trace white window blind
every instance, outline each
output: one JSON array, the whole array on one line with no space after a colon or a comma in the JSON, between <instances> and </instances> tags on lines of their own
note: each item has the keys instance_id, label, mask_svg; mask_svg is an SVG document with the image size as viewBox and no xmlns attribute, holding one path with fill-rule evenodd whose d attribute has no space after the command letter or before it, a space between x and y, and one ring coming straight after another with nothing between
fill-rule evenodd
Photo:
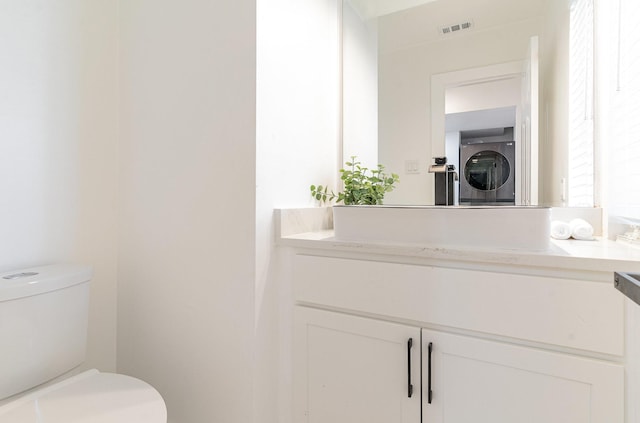
<instances>
[{"instance_id":1,"label":"white window blind","mask_svg":"<svg viewBox=\"0 0 640 423\"><path fill-rule=\"evenodd\" d=\"M594 205L594 125L593 121L594 107L594 79L593 75L594 65L594 5L593 0L571 0L570 27L570 63L569 134L568 193L568 205L577 207L582 206L589 207Z\"/></svg>"},{"instance_id":2,"label":"white window blind","mask_svg":"<svg viewBox=\"0 0 640 423\"><path fill-rule=\"evenodd\" d=\"M616 85L609 113L610 138L606 140L609 162L608 202L615 211L615 214L640 217L640 103L640 0L619 0L618 29L619 37L618 42L617 63L611 63L615 67Z\"/></svg>"}]
</instances>

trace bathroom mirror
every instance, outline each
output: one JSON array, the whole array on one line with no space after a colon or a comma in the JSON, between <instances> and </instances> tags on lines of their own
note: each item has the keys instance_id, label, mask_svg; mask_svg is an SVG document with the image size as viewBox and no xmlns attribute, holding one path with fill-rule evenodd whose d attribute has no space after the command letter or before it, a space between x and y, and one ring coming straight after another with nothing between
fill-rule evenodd
<instances>
[{"instance_id":1,"label":"bathroom mirror","mask_svg":"<svg viewBox=\"0 0 640 423\"><path fill-rule=\"evenodd\" d=\"M355 155L368 167L382 162L388 171L400 174L399 187L385 198L385 204L434 205L434 176L428 171L434 157L446 155L463 179L465 172L456 151L461 144L448 148L447 114L460 118L460 109L467 113L475 109L468 103L452 112L449 104L460 103L460 92L477 90L476 97L485 101L476 110L515 108L517 114L512 123L501 127L503 131L512 131L515 143L514 160L518 162L516 176L512 182L516 188L515 204L560 205L562 194L559 181L566 177L568 109L568 46L569 2L554 0L344 0L342 20L342 152L345 159ZM496 101L500 96L500 84L515 87L518 93L517 105ZM538 95L527 93L533 79L538 85ZM531 73L531 60L538 60L537 75ZM532 94L539 104L526 99ZM480 127L465 130L492 129Z\"/></svg>"}]
</instances>

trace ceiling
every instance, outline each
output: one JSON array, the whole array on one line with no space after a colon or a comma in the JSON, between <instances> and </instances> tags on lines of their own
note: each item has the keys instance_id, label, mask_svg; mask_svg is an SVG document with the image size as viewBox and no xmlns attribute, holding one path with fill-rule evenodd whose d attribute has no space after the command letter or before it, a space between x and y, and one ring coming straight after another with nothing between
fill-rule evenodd
<instances>
[{"instance_id":1,"label":"ceiling","mask_svg":"<svg viewBox=\"0 0 640 423\"><path fill-rule=\"evenodd\" d=\"M547 0L344 0L349 2L357 11L363 19L371 19L378 18L379 44L380 50L385 51L403 46L432 41L443 38L440 32L441 27L468 21L472 21L472 26L469 32L498 26L543 16L545 12Z\"/></svg>"},{"instance_id":2,"label":"ceiling","mask_svg":"<svg viewBox=\"0 0 640 423\"><path fill-rule=\"evenodd\" d=\"M424 4L436 1L438 0L345 0L359 13L360 17L366 20L389 14L418 6Z\"/></svg>"}]
</instances>

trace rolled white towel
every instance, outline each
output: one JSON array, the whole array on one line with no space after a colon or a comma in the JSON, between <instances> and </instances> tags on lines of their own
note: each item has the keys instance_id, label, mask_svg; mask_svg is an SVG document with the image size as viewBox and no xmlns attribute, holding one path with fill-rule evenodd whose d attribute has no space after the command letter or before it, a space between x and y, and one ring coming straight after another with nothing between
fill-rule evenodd
<instances>
[{"instance_id":1,"label":"rolled white towel","mask_svg":"<svg viewBox=\"0 0 640 423\"><path fill-rule=\"evenodd\" d=\"M565 240L571 238L571 228L569 223L561 221L551 221L551 237L555 239L561 240Z\"/></svg>"},{"instance_id":2,"label":"rolled white towel","mask_svg":"<svg viewBox=\"0 0 640 423\"><path fill-rule=\"evenodd\" d=\"M581 240L594 240L593 236L594 230L591 224L586 221L582 219L572 219L569 224L571 231L571 235L574 239Z\"/></svg>"}]
</instances>

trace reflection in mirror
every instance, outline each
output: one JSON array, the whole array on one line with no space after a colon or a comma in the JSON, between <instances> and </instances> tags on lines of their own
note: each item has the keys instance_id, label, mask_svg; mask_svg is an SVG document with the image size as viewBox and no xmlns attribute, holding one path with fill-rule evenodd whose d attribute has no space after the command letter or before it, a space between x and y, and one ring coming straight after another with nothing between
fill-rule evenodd
<instances>
[{"instance_id":1,"label":"reflection in mirror","mask_svg":"<svg viewBox=\"0 0 640 423\"><path fill-rule=\"evenodd\" d=\"M516 107L515 124L491 125L493 129L513 127L514 157L509 169L513 178L516 204L561 205L560 179L566 178L568 71L568 33L569 11L568 2L553 0L404 0L344 0L343 15L343 157L358 155L368 167L382 162L389 171L400 174L401 181L396 190L387 197L386 204L434 204L434 177L427 172L434 156L445 156L459 171L462 183L465 173L458 155L462 148L459 140L457 152L445 127L445 106L452 114L472 111L460 93L496 84L484 99L488 103L474 110L483 110ZM536 36L540 39L541 65L539 77L530 76L541 83L540 106L532 102L530 114L526 113L522 87L526 82L531 39ZM508 104L502 101L500 84L513 86L512 95L520 98ZM510 70L478 77L471 71L504 66ZM540 126L528 120L528 116L536 116L539 108L545 109ZM469 79L450 82L450 75L460 75L471 72ZM540 148L529 144L540 128L545 128L539 134ZM434 105L443 109L435 113Z\"/></svg>"},{"instance_id":2,"label":"reflection in mirror","mask_svg":"<svg viewBox=\"0 0 640 423\"><path fill-rule=\"evenodd\" d=\"M509 166L509 180L513 181L509 204L515 204L515 172L517 164L515 162L514 129L516 125L516 107L512 106L485 110L472 110L447 113L445 120L445 153L449 163L453 163L461 174L459 185L455 192L462 194L462 202L459 198L453 203L458 204L466 204L490 201L491 192L486 188L480 191L473 191L469 187L465 193L465 184L470 183L468 171L474 162L469 162L470 152L474 149L474 145L489 143L494 140L501 142L511 142L513 153ZM503 156L505 160L509 163L507 158ZM471 187L476 187L471 182ZM447 105L449 97L447 93ZM461 156L461 152L467 152Z\"/></svg>"},{"instance_id":3,"label":"reflection in mirror","mask_svg":"<svg viewBox=\"0 0 640 423\"><path fill-rule=\"evenodd\" d=\"M459 198L458 205L514 205L516 201L516 172L517 168L514 129L516 125L516 106L495 109L448 113L446 117L446 152L449 163L455 163L460 172Z\"/></svg>"},{"instance_id":4,"label":"reflection in mirror","mask_svg":"<svg viewBox=\"0 0 640 423\"><path fill-rule=\"evenodd\" d=\"M535 204L537 199L531 200L530 178L525 174L531 162L530 145L537 145L537 140L531 143L531 134L523 129L528 128L534 116L527 114L532 109L525 104L525 100L531 97L526 82L523 63L515 63L432 76L432 140L442 139L443 135L439 124L445 115L444 131L445 145L444 154L449 162L458 168L462 176L468 176L470 171L469 167L475 165L473 161L468 161L470 155L484 151L484 166L489 166L488 158L494 157L493 172L485 173L484 177L493 178L498 170L508 166L508 173L501 174L506 180L498 186L489 184L483 188L471 183L466 177L461 178L459 187L460 199L459 204L486 206ZM432 143L433 155L440 155L441 144L436 141ZM472 173L480 177L477 166ZM488 152L495 151L497 156Z\"/></svg>"}]
</instances>

